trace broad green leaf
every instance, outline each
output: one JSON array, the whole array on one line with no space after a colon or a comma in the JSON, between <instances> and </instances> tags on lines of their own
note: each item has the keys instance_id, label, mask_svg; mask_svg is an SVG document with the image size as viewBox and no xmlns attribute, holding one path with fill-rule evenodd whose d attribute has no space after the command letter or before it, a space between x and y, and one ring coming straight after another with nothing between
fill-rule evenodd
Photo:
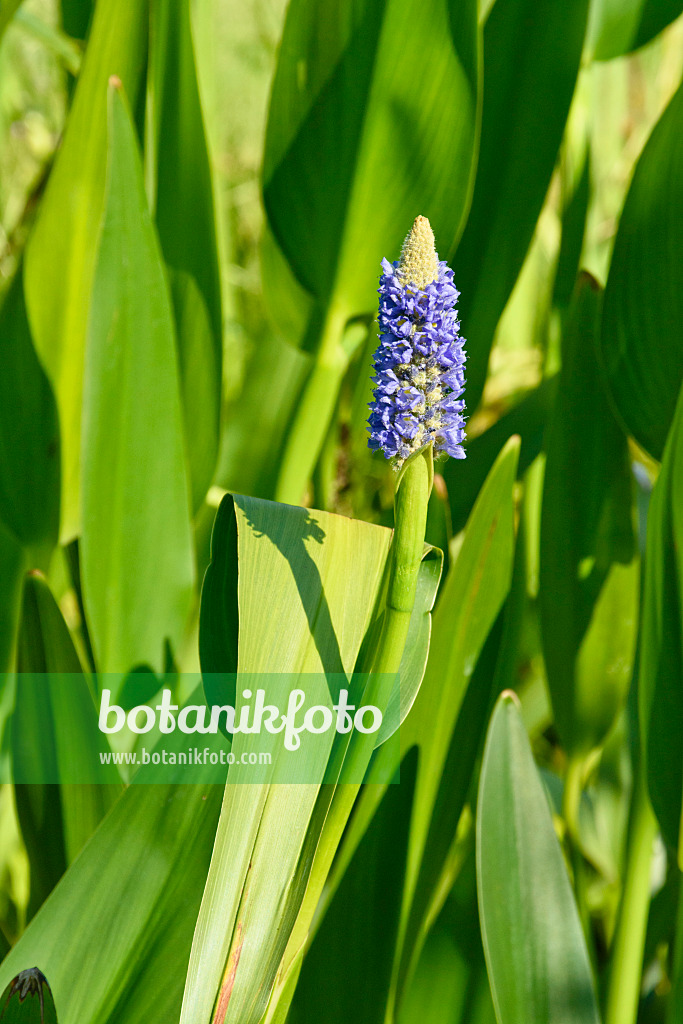
<instances>
[{"instance_id":1,"label":"broad green leaf","mask_svg":"<svg viewBox=\"0 0 683 1024\"><path fill-rule=\"evenodd\" d=\"M683 201L678 183L683 175L683 85L673 97L653 131L637 164L621 218L606 288L601 333L601 358L618 414L628 430L644 448L657 458L661 458L683 376L679 327L683 313L683 266L678 258L674 258L683 229Z\"/></svg>"},{"instance_id":2,"label":"broad green leaf","mask_svg":"<svg viewBox=\"0 0 683 1024\"><path fill-rule=\"evenodd\" d=\"M59 413L62 461L62 536L68 540L78 532L81 443L81 413L86 332L100 222L104 206L107 147L106 88L110 75L117 74L135 106L142 77L147 36L147 3L142 0L131 0L122 6L117 0L99 0L83 66L76 90L67 128L27 249L25 265L26 304L35 346L55 392Z\"/></svg>"},{"instance_id":3,"label":"broad green leaf","mask_svg":"<svg viewBox=\"0 0 683 1024\"><path fill-rule=\"evenodd\" d=\"M340 307L345 318L374 309L380 258L394 258L414 217L421 212L430 217L438 243L446 251L457 238L469 195L476 135L478 58L476 4L450 4L442 0L388 0L320 5L310 0L297 0L289 8L272 95L264 161L264 199L271 228L299 280L325 308L329 301Z\"/></svg>"},{"instance_id":4,"label":"broad green leaf","mask_svg":"<svg viewBox=\"0 0 683 1024\"><path fill-rule=\"evenodd\" d=\"M26 554L15 538L3 525L0 520L0 680L5 672L9 672L14 666L24 573L28 567Z\"/></svg>"},{"instance_id":5,"label":"broad green leaf","mask_svg":"<svg viewBox=\"0 0 683 1024\"><path fill-rule=\"evenodd\" d=\"M53 996L47 980L38 968L29 968L19 973L8 985L0 998L0 1024L57 1024L57 1016Z\"/></svg>"},{"instance_id":6,"label":"broad green leaf","mask_svg":"<svg viewBox=\"0 0 683 1024\"><path fill-rule=\"evenodd\" d=\"M165 639L176 650L183 636L193 590L193 565L189 490L183 438L181 403L170 296L158 244L145 199L142 174L133 125L119 86L111 85L109 106L110 150L107 198L94 279L84 386L82 571L84 599L98 670L117 673L143 663L161 671Z\"/></svg>"},{"instance_id":7,"label":"broad green leaf","mask_svg":"<svg viewBox=\"0 0 683 1024\"><path fill-rule=\"evenodd\" d=\"M682 13L683 5L679 0L592 0L587 34L585 59L603 61L618 57L646 44Z\"/></svg>"},{"instance_id":8,"label":"broad green leaf","mask_svg":"<svg viewBox=\"0 0 683 1024\"><path fill-rule=\"evenodd\" d=\"M300 502L322 447L353 350L344 334L351 317L374 315L381 257L398 259L401 243L417 214L430 217L442 256L458 239L470 197L478 134L479 106L479 42L475 0L358 0L321 5L313 0L297 0L289 6L272 93L263 170L264 202L271 230L295 277L314 300L301 345L316 356L284 450L275 497L285 502ZM288 287L287 274L277 273L282 264L276 257L270 266L278 296ZM267 303L274 310L277 297ZM264 277L266 292L272 283Z\"/></svg>"},{"instance_id":9,"label":"broad green leaf","mask_svg":"<svg viewBox=\"0 0 683 1024\"><path fill-rule=\"evenodd\" d=\"M683 760L680 756L683 740L683 591L683 388L679 398L673 425L665 449L661 471L653 492L648 514L645 578L640 646L639 677L639 707L643 754L652 805L667 842L676 848L680 843L680 823L683 800Z\"/></svg>"},{"instance_id":10,"label":"broad green leaf","mask_svg":"<svg viewBox=\"0 0 683 1024\"><path fill-rule=\"evenodd\" d=\"M467 405L473 412L481 396L495 329L520 271L547 192L563 133L579 68L588 8L588 0L577 0L569 5L533 0L497 0L484 27L484 97L478 170L470 215L454 259L455 281L461 292L459 310L464 334L468 338Z\"/></svg>"},{"instance_id":11,"label":"broad green leaf","mask_svg":"<svg viewBox=\"0 0 683 1024\"><path fill-rule=\"evenodd\" d=\"M238 525L235 509L235 497L226 497L221 504L213 529L211 562L204 577L200 618L200 654L207 702L219 704L234 701L234 682L224 678L226 674L235 673L238 667L239 600L238 595L238 566L239 562ZM384 721L377 736L377 745L386 741L405 718L413 704L423 678L428 654L431 632L431 615L441 575L442 553L426 544L420 568L415 603L399 675L399 683L392 693L384 715ZM382 627L382 610L385 594L383 589L376 603L378 611L372 625L366 632L356 668L358 672L368 671L371 665L374 646Z\"/></svg>"},{"instance_id":12,"label":"broad green leaf","mask_svg":"<svg viewBox=\"0 0 683 1024\"><path fill-rule=\"evenodd\" d=\"M212 179L195 66L195 54L190 21L190 0L159 0L152 7L148 113L151 121L147 151L148 176L152 178L153 205L162 251L171 273L187 439L193 488L193 507L198 508L211 482L217 456L222 374L222 320L219 271Z\"/></svg>"},{"instance_id":13,"label":"broad green leaf","mask_svg":"<svg viewBox=\"0 0 683 1024\"><path fill-rule=\"evenodd\" d=\"M576 905L547 801L515 699L504 693L497 703L488 732L481 773L477 813L477 866L478 894L482 936L498 1024L599 1024L591 969Z\"/></svg>"},{"instance_id":14,"label":"broad green leaf","mask_svg":"<svg viewBox=\"0 0 683 1024\"><path fill-rule=\"evenodd\" d=\"M638 568L634 554L632 491L627 443L608 403L597 362L596 335L600 311L600 295L589 278L581 279L564 337L563 358L555 403L546 438L546 461L541 522L540 567L540 608L544 653L555 720L563 744L570 753L585 754L604 739L626 697L633 665L637 620Z\"/></svg>"},{"instance_id":15,"label":"broad green leaf","mask_svg":"<svg viewBox=\"0 0 683 1024\"><path fill-rule=\"evenodd\" d=\"M402 889L404 880L417 752L413 751L402 767L400 784L389 787L345 874L304 961L288 1020L293 1024L323 1019L328 1024L345 1024L352 1020L358 1024L380 1024L383 1020L392 974L394 947L398 931Z\"/></svg>"},{"instance_id":16,"label":"broad green leaf","mask_svg":"<svg viewBox=\"0 0 683 1024\"><path fill-rule=\"evenodd\" d=\"M204 671L269 672L351 672L371 622L382 584L391 531L334 515L237 496L226 496L215 524L212 567L208 571L202 601L200 649ZM318 798L319 785L227 785L218 835L195 937L181 1021L210 1022L213 1011L220 1023L259 1021L265 1011L273 982L303 895L321 822L307 830ZM248 871L250 883L242 894Z\"/></svg>"},{"instance_id":17,"label":"broad green leaf","mask_svg":"<svg viewBox=\"0 0 683 1024\"><path fill-rule=\"evenodd\" d=\"M0 986L4 986L28 963L39 963L50 981L61 1024L165 1024L178 1018L183 981L195 921L213 843L220 800L219 787L136 785L125 791L0 967Z\"/></svg>"},{"instance_id":18,"label":"broad green leaf","mask_svg":"<svg viewBox=\"0 0 683 1024\"><path fill-rule=\"evenodd\" d=\"M23 277L21 269L16 275L0 309L0 465L0 518L25 548L34 564L43 566L58 538L60 493L59 429L55 404L49 383L35 353L27 319L23 291Z\"/></svg>"}]
</instances>

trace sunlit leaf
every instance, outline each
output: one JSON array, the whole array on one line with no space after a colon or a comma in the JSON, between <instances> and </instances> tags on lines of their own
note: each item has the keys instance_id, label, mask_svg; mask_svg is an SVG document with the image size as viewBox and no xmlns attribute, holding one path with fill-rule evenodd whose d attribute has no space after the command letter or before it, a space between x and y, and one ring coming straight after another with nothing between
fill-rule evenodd
<instances>
[{"instance_id":1,"label":"sunlit leaf","mask_svg":"<svg viewBox=\"0 0 683 1024\"><path fill-rule=\"evenodd\" d=\"M480 917L489 977L499 1024L600 1024L591 970L578 913L559 843L555 834L546 797L515 700L505 693L497 704L489 727L480 780L477 814L477 868Z\"/></svg>"},{"instance_id":2,"label":"sunlit leaf","mask_svg":"<svg viewBox=\"0 0 683 1024\"><path fill-rule=\"evenodd\" d=\"M181 404L170 295L153 225L146 205L141 168L132 121L119 86L110 86L110 152L108 193L94 280L84 387L83 504L82 568L84 600L99 671L125 671L144 662L161 671L165 639L176 649L182 639L194 585L189 490L183 438Z\"/></svg>"},{"instance_id":3,"label":"sunlit leaf","mask_svg":"<svg viewBox=\"0 0 683 1024\"><path fill-rule=\"evenodd\" d=\"M106 88L109 75L118 74L134 106L142 79L147 33L147 2L133 0L122 5L116 0L99 0L66 131L26 252L25 273L26 304L35 345L55 392L59 412L62 452L62 535L68 540L78 532L80 519L79 502L81 442L81 406L86 333L100 222L104 206L107 148Z\"/></svg>"}]
</instances>

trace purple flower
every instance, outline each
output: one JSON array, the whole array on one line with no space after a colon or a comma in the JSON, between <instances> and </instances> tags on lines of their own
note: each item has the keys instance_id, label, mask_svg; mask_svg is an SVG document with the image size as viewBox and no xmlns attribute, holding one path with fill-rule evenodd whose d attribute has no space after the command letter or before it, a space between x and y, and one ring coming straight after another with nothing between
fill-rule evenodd
<instances>
[{"instance_id":1,"label":"purple flower","mask_svg":"<svg viewBox=\"0 0 683 1024\"><path fill-rule=\"evenodd\" d=\"M400 260L392 264L383 259L379 293L380 340L374 359L374 392L369 421L369 447L394 460L397 468L413 453L432 443L435 453L445 453L456 458L466 458L462 443L465 436L463 416L466 354L455 307L459 294L453 283L453 274L445 261L439 261L435 248L433 231L426 217L417 217L403 245Z\"/></svg>"}]
</instances>

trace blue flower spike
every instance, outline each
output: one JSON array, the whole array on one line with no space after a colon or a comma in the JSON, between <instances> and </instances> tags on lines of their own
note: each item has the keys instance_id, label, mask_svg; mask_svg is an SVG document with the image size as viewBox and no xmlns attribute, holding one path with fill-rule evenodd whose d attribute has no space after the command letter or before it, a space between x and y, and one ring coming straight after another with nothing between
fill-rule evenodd
<instances>
[{"instance_id":1,"label":"blue flower spike","mask_svg":"<svg viewBox=\"0 0 683 1024\"><path fill-rule=\"evenodd\" d=\"M455 307L459 294L453 283L453 271L437 255L433 231L427 217L418 216L404 242L399 260L393 263L383 260L379 291L380 341L374 357L375 385L369 420L369 448L381 451L399 469L408 457L432 443L436 452L462 459L466 457L462 445L465 435L463 416L466 354Z\"/></svg>"}]
</instances>

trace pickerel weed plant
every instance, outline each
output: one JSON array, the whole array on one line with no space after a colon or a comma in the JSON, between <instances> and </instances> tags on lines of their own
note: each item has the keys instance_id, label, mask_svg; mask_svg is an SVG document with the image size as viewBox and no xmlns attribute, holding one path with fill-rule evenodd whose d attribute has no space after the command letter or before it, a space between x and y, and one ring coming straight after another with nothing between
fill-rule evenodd
<instances>
[{"instance_id":1,"label":"pickerel weed plant","mask_svg":"<svg viewBox=\"0 0 683 1024\"><path fill-rule=\"evenodd\" d=\"M683 115L681 2L494 0L249 0L5 0L0 14L0 1024L648 1024L683 1021L683 558Z\"/></svg>"}]
</instances>

